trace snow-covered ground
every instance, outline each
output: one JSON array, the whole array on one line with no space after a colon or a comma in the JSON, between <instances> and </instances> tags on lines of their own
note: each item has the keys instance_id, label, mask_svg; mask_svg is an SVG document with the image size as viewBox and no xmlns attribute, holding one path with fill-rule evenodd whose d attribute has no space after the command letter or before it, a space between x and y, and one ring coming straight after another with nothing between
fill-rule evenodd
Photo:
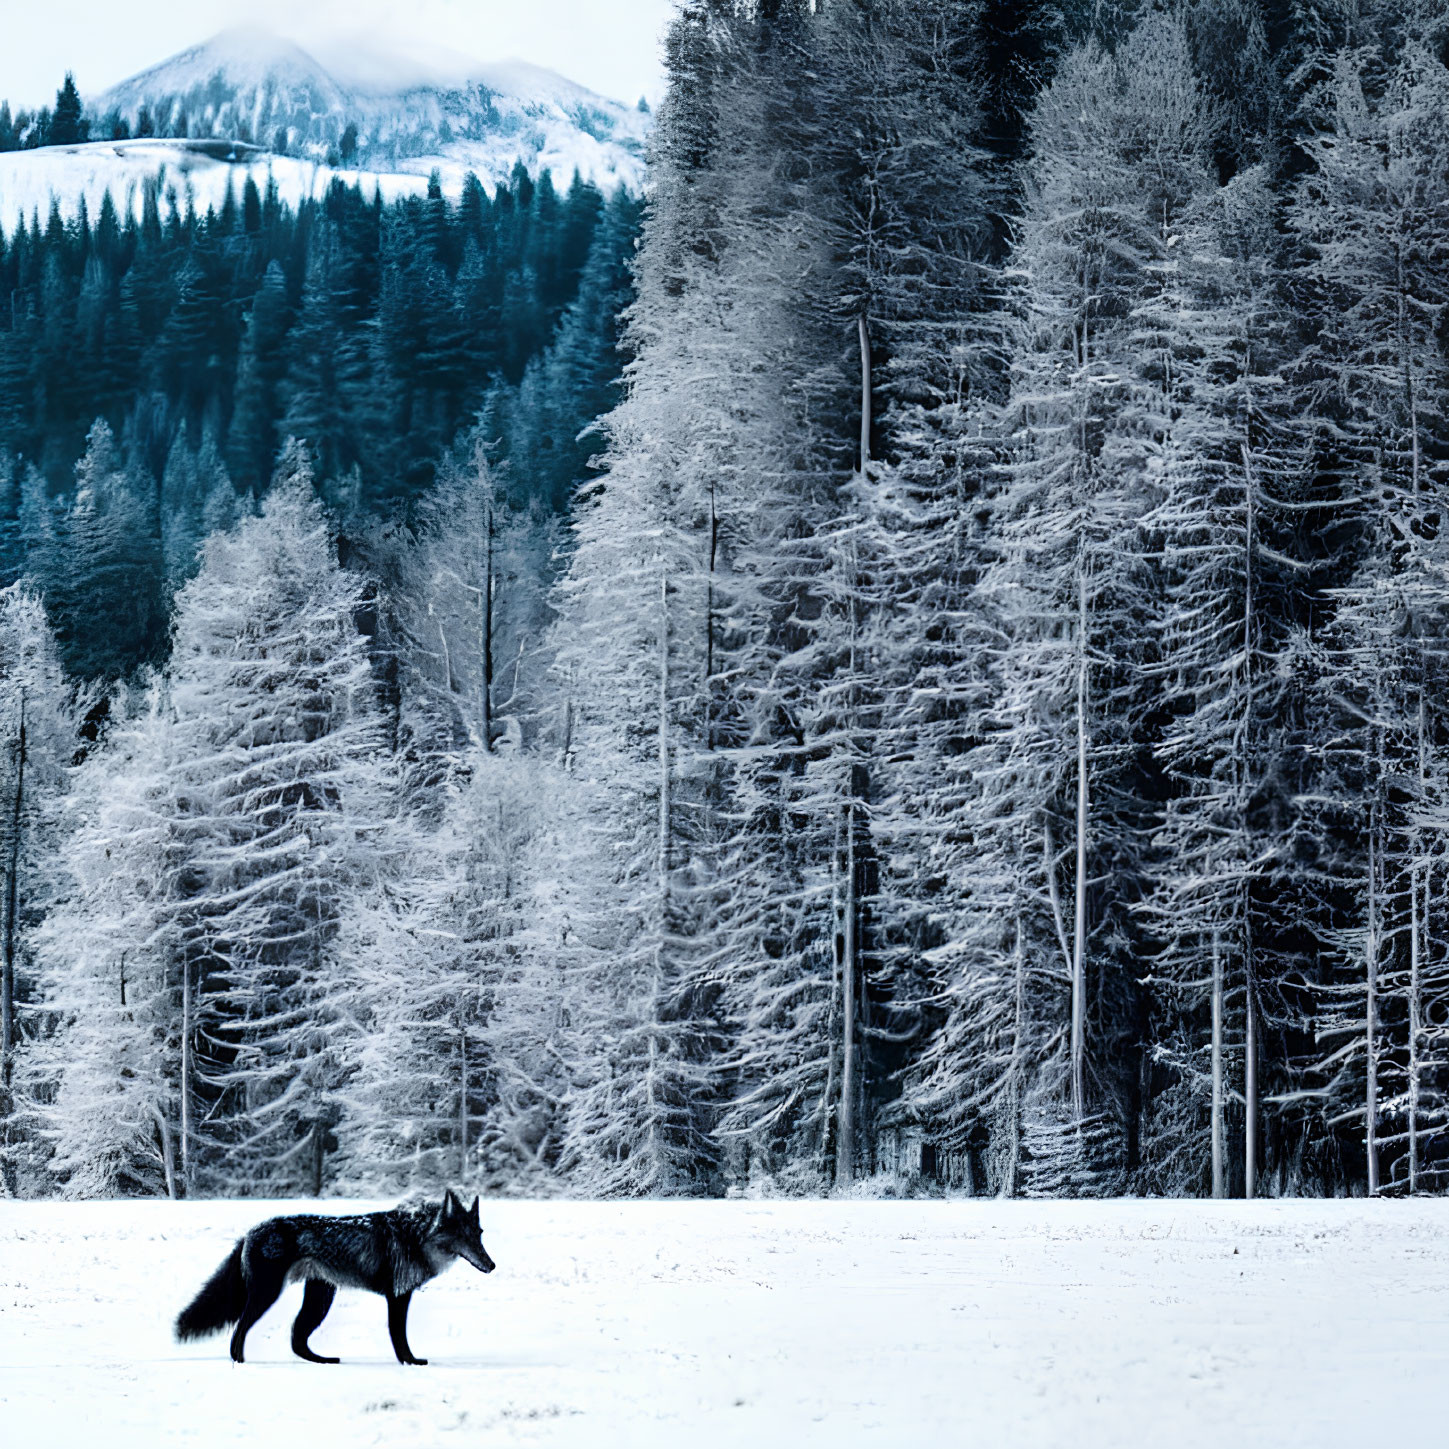
<instances>
[{"instance_id":1,"label":"snow-covered ground","mask_svg":"<svg viewBox=\"0 0 1449 1449\"><path fill-rule=\"evenodd\" d=\"M485 1243L500 1267L490 1278L458 1264L414 1299L408 1336L428 1368L402 1368L391 1358L382 1299L342 1293L313 1347L343 1356L341 1366L308 1365L291 1356L286 1340L302 1291L293 1286L248 1340L248 1365L231 1366L222 1338L180 1348L170 1340L170 1320L249 1224L277 1208L257 1203L0 1204L0 1426L12 1445L341 1445L794 1446L1164 1446L1325 1446L1445 1442L1449 1377L1449 1202L1078 1203L892 1202L507 1203L484 1205Z\"/></svg>"}]
</instances>

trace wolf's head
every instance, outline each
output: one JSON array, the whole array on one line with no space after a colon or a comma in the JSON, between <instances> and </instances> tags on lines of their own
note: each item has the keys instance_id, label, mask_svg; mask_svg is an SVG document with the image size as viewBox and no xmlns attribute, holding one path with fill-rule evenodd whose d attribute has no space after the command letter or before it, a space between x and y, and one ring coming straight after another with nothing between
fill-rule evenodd
<instances>
[{"instance_id":1,"label":"wolf's head","mask_svg":"<svg viewBox=\"0 0 1449 1449\"><path fill-rule=\"evenodd\" d=\"M450 1188L436 1211L429 1228L429 1240L445 1252L464 1259L485 1274L493 1271L496 1265L487 1252L482 1242L479 1215L479 1201L476 1195L470 1207L465 1207Z\"/></svg>"}]
</instances>

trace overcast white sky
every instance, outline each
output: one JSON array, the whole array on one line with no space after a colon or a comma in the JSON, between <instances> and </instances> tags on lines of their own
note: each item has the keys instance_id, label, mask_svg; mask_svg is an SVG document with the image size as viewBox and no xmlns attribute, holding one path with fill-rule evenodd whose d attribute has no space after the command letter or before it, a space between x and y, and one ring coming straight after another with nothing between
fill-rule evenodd
<instances>
[{"instance_id":1,"label":"overcast white sky","mask_svg":"<svg viewBox=\"0 0 1449 1449\"><path fill-rule=\"evenodd\" d=\"M656 104L662 89L659 40L674 0L80 0L52 5L29 0L0 0L0 98L31 107L51 100L66 70L73 71L82 94L93 94L231 25L260 24L302 44L328 34L364 32L385 43L392 36L411 37L485 61L519 57L552 69L600 93L628 102L646 94Z\"/></svg>"}]
</instances>

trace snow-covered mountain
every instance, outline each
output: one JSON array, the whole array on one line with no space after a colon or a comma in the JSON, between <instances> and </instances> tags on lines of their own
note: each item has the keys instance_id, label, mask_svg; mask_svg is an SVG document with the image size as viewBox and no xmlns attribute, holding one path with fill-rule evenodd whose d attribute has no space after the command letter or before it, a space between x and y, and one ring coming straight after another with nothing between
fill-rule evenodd
<instances>
[{"instance_id":1,"label":"snow-covered mountain","mask_svg":"<svg viewBox=\"0 0 1449 1449\"><path fill-rule=\"evenodd\" d=\"M565 185L575 169L598 184L640 186L648 114L600 96L546 70L516 61L487 65L448 53L429 53L416 46L384 53L362 40L334 41L320 58L269 32L248 28L229 31L163 62L94 99L89 108L99 117L118 112L136 130L145 107L158 134L241 140L280 153L372 169L426 174L435 165L446 174L474 170L482 179L500 179L520 160L534 173L547 167Z\"/></svg>"},{"instance_id":2,"label":"snow-covered mountain","mask_svg":"<svg viewBox=\"0 0 1449 1449\"><path fill-rule=\"evenodd\" d=\"M291 198L325 189L335 171L394 196L421 189L434 170L454 195L470 170L487 184L503 180L520 160L533 175L549 169L561 188L575 173L605 189L642 187L648 113L606 98L522 60L488 64L415 46L383 52L363 40L337 40L316 54L262 29L232 29L156 65L87 102L87 109L109 134L108 120L123 118L138 141L51 148L0 155L0 227L9 230L21 216L45 215L52 195L72 214L84 194L92 212L107 189L119 206L164 170L163 187L191 188L199 206L241 180L237 167L272 175ZM198 147L198 140L242 143L234 147Z\"/></svg>"}]
</instances>

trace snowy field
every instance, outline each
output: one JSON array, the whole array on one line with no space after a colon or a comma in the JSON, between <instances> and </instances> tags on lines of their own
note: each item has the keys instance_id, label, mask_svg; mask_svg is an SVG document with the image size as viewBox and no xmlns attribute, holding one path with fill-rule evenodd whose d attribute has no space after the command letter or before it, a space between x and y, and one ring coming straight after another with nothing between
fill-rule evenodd
<instances>
[{"instance_id":1,"label":"snowy field","mask_svg":"<svg viewBox=\"0 0 1449 1449\"><path fill-rule=\"evenodd\" d=\"M484 1241L500 1268L489 1278L460 1263L417 1295L408 1334L428 1368L402 1368L391 1358L382 1299L342 1293L312 1346L344 1357L341 1366L306 1365L289 1354L288 1331L302 1292L295 1286L250 1336L245 1367L228 1362L224 1337L180 1348L170 1340L170 1320L248 1225L276 1208L256 1203L0 1204L0 1422L9 1445L501 1445L589 1446L958 1445L1027 1446L1324 1446L1446 1442L1449 1412L1449 1202L995 1204L966 1202L501 1203L484 1206Z\"/></svg>"}]
</instances>

